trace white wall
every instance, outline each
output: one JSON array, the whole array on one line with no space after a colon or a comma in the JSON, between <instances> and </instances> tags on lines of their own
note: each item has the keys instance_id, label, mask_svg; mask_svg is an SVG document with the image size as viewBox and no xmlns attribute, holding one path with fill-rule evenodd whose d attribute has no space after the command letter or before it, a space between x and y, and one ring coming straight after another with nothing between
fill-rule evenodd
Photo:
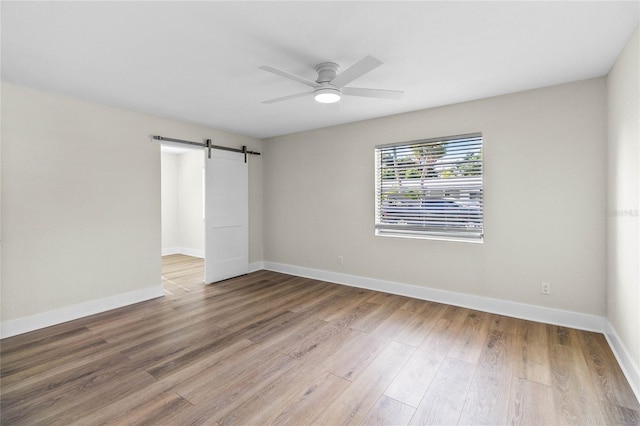
<instances>
[{"instance_id":1,"label":"white wall","mask_svg":"<svg viewBox=\"0 0 640 426\"><path fill-rule=\"evenodd\" d=\"M600 316L605 314L605 208L606 100L605 81L601 78L558 86L273 138L265 141L265 261L476 295ZM374 146L380 144L482 131L484 138L485 184L485 243L481 244L383 237L374 237ZM542 280L552 283L552 295L539 294ZM337 256L344 256L344 265L338 265Z\"/></svg>"},{"instance_id":2,"label":"white wall","mask_svg":"<svg viewBox=\"0 0 640 426\"><path fill-rule=\"evenodd\" d=\"M639 247L640 235L639 218L640 172L640 109L639 104L640 80L640 41L639 29L636 30L614 65L607 79L608 89L608 182L607 219L608 242L607 261L607 316L634 364L627 369L635 374L636 390L640 395L640 251Z\"/></svg>"},{"instance_id":3,"label":"white wall","mask_svg":"<svg viewBox=\"0 0 640 426\"><path fill-rule=\"evenodd\" d=\"M161 170L162 178L162 254L168 254L181 253L200 257L204 256L203 186L204 150L200 149L178 154L172 153L162 153L162 166Z\"/></svg>"},{"instance_id":4,"label":"white wall","mask_svg":"<svg viewBox=\"0 0 640 426\"><path fill-rule=\"evenodd\" d=\"M3 337L80 316L161 294L160 274L161 229L160 145L149 140L153 134L198 141L210 138L217 144L238 147L246 145L252 150L261 151L261 142L256 139L195 125L96 104L3 83L2 88L2 278L1 320ZM262 200L261 157L252 157L250 165L250 261L262 261Z\"/></svg>"},{"instance_id":5,"label":"white wall","mask_svg":"<svg viewBox=\"0 0 640 426\"><path fill-rule=\"evenodd\" d=\"M184 153L179 155L178 198L179 196L178 211L179 220L178 225L180 237L180 247L187 249L184 254L199 254L204 257L204 251L205 229L203 219L203 182L204 150L201 150Z\"/></svg>"},{"instance_id":6,"label":"white wall","mask_svg":"<svg viewBox=\"0 0 640 426\"><path fill-rule=\"evenodd\" d=\"M178 207L179 198L178 195L178 179L179 155L170 153L162 153L161 154L161 226L162 254L174 253L180 247Z\"/></svg>"}]
</instances>

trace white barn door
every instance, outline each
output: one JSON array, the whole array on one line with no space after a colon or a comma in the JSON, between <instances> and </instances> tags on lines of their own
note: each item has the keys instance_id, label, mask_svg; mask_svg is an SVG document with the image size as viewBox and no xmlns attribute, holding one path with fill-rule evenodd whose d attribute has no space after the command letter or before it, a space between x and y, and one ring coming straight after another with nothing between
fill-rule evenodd
<instances>
[{"instance_id":1,"label":"white barn door","mask_svg":"<svg viewBox=\"0 0 640 426\"><path fill-rule=\"evenodd\" d=\"M234 152L212 149L211 158L207 158L205 149L205 283L208 284L248 273L248 167L244 160L244 154Z\"/></svg>"}]
</instances>

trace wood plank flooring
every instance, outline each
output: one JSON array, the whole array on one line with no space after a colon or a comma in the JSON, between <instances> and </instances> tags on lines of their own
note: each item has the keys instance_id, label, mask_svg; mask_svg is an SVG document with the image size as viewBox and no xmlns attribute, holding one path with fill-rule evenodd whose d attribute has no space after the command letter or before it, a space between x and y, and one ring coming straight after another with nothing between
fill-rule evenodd
<instances>
[{"instance_id":1,"label":"wood plank flooring","mask_svg":"<svg viewBox=\"0 0 640 426\"><path fill-rule=\"evenodd\" d=\"M9 425L53 424L58 425L138 424L161 425L251 425L255 424L328 425L487 424L572 425L640 424L640 408L603 335L495 315L467 309L265 271L261 271L208 286L202 284L203 269L202 260L181 255L163 257L165 297L10 338L1 341L0 424Z\"/></svg>"}]
</instances>

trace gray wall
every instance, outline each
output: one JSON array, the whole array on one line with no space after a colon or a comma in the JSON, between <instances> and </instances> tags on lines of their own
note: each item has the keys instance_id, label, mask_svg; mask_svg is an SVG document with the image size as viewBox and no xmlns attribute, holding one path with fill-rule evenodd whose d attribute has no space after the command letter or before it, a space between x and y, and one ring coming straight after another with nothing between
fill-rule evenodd
<instances>
[{"instance_id":1,"label":"gray wall","mask_svg":"<svg viewBox=\"0 0 640 426\"><path fill-rule=\"evenodd\" d=\"M606 93L605 80L600 78L558 86L273 138L265 141L265 260L273 262L458 292L596 315L605 314L605 217ZM474 132L482 132L484 137L485 185L485 239L483 244L374 236L374 145ZM552 283L552 295L540 295L541 280ZM337 256L344 256L344 265L338 265Z\"/></svg>"},{"instance_id":2,"label":"gray wall","mask_svg":"<svg viewBox=\"0 0 640 426\"><path fill-rule=\"evenodd\" d=\"M66 318L74 312L85 314L131 300L121 295L162 294L160 275L161 230L160 145L149 140L153 134L199 141L211 137L217 144L238 147L246 145L253 150L261 151L261 140L203 127L96 104L7 84L2 84L2 284L1 319L3 324L9 321L36 316L35 325ZM252 157L250 167L250 262L262 260L262 157Z\"/></svg>"},{"instance_id":3,"label":"gray wall","mask_svg":"<svg viewBox=\"0 0 640 426\"><path fill-rule=\"evenodd\" d=\"M637 28L608 75L608 176L607 229L608 233L607 268L608 273L607 286L607 316L635 363L636 380L640 380L640 231L638 212L640 208L640 132L639 128L640 114L639 100L640 86L640 34Z\"/></svg>"}]
</instances>

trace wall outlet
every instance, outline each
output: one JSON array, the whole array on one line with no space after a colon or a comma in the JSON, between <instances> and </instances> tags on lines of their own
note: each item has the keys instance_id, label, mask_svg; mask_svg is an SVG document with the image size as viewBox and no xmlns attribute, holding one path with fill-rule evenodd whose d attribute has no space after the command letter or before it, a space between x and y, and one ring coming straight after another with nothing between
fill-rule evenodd
<instances>
[{"instance_id":1,"label":"wall outlet","mask_svg":"<svg viewBox=\"0 0 640 426\"><path fill-rule=\"evenodd\" d=\"M338 262L341 266L344 262L344 260L343 256L338 256Z\"/></svg>"},{"instance_id":2,"label":"wall outlet","mask_svg":"<svg viewBox=\"0 0 640 426\"><path fill-rule=\"evenodd\" d=\"M549 295L551 292L551 284L548 282L544 282L544 280L541 284L540 292L543 294Z\"/></svg>"}]
</instances>

